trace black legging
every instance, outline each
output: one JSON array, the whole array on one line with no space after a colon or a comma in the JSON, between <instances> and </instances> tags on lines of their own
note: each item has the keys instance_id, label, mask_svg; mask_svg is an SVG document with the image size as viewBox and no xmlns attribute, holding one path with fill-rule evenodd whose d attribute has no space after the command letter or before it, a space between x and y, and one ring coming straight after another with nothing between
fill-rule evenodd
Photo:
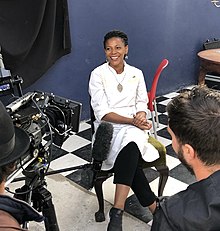
<instances>
[{"instance_id":1,"label":"black legging","mask_svg":"<svg viewBox=\"0 0 220 231\"><path fill-rule=\"evenodd\" d=\"M137 145L135 142L130 142L121 150L116 159L113 170L114 172L114 183L117 184L121 184L125 185L130 186L133 191L137 197L141 205L145 207L150 205L155 201L156 197L154 193L152 191L149 185L147 178L146 178L140 163L141 154Z\"/></svg>"}]
</instances>

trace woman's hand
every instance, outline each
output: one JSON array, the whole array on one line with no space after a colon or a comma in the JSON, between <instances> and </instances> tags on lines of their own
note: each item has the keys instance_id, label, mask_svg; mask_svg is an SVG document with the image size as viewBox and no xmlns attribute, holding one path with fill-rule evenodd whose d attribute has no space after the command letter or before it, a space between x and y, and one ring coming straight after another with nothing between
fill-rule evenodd
<instances>
[{"instance_id":1,"label":"woman's hand","mask_svg":"<svg viewBox=\"0 0 220 231\"><path fill-rule=\"evenodd\" d=\"M142 124L145 124L147 121L146 117L146 113L144 112L138 112L135 116L134 114L133 123L135 126L138 126Z\"/></svg>"},{"instance_id":2,"label":"woman's hand","mask_svg":"<svg viewBox=\"0 0 220 231\"><path fill-rule=\"evenodd\" d=\"M143 130L150 130L152 127L152 123L150 121L146 121L148 122L142 124L136 125L135 126Z\"/></svg>"},{"instance_id":3,"label":"woman's hand","mask_svg":"<svg viewBox=\"0 0 220 231\"><path fill-rule=\"evenodd\" d=\"M152 123L151 122L147 120L146 115L146 113L144 112L139 112L134 116L133 121L133 125L134 125L139 128L143 130L150 130L152 126Z\"/></svg>"}]
</instances>

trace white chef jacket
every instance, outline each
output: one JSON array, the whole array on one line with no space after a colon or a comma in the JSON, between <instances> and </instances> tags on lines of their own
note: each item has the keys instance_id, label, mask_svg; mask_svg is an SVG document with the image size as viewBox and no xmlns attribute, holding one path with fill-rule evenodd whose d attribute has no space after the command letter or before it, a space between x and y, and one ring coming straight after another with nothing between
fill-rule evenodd
<instances>
[{"instance_id":1,"label":"white chef jacket","mask_svg":"<svg viewBox=\"0 0 220 231\"><path fill-rule=\"evenodd\" d=\"M89 84L89 91L91 98L91 105L93 109L96 120L94 123L95 132L102 119L107 113L113 112L126 117L133 118L133 115L140 111L148 112L147 105L148 101L146 85L142 71L134 67L129 65L125 62L124 72L118 75L115 70L106 63L103 64L94 69L91 73ZM120 150L130 142L134 141L138 146L144 160L149 161L147 162L153 161L159 157L159 153L152 145L148 143L148 132L140 129L133 125L112 123L113 127L113 136L109 153L107 158L102 165L102 170L107 170L111 169ZM119 83L123 86L123 90L120 93L117 88Z\"/></svg>"}]
</instances>

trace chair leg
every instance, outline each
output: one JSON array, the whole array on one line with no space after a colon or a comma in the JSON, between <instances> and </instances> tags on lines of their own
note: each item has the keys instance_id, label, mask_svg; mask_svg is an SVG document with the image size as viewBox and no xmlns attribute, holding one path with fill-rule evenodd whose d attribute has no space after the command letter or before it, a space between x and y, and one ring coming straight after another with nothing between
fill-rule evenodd
<instances>
[{"instance_id":1,"label":"chair leg","mask_svg":"<svg viewBox=\"0 0 220 231\"><path fill-rule=\"evenodd\" d=\"M157 126L158 129L159 127L159 119L158 115L157 106L156 100L154 100L154 105L155 115Z\"/></svg>"},{"instance_id":2,"label":"chair leg","mask_svg":"<svg viewBox=\"0 0 220 231\"><path fill-rule=\"evenodd\" d=\"M159 180L158 195L158 196L162 196L163 194L164 189L167 181L168 179L169 172L169 168L166 166L155 166L160 175Z\"/></svg>"},{"instance_id":3,"label":"chair leg","mask_svg":"<svg viewBox=\"0 0 220 231\"><path fill-rule=\"evenodd\" d=\"M99 210L95 213L95 218L96 222L100 222L105 221L104 206L104 201L103 190L102 185L103 187L103 182L107 180L107 179L113 175L113 173L111 172L100 171L96 173L94 179L94 187L98 201L99 206Z\"/></svg>"},{"instance_id":4,"label":"chair leg","mask_svg":"<svg viewBox=\"0 0 220 231\"><path fill-rule=\"evenodd\" d=\"M104 206L104 202L103 191L102 187L103 183L106 179L107 178L101 178L103 179L99 179L95 180L94 187L98 201L99 206L99 210L95 213L95 218L96 222L100 222L105 221Z\"/></svg>"},{"instance_id":5,"label":"chair leg","mask_svg":"<svg viewBox=\"0 0 220 231\"><path fill-rule=\"evenodd\" d=\"M157 135L156 126L154 115L153 110L151 113L152 121L152 123L154 134L155 139L157 139Z\"/></svg>"}]
</instances>

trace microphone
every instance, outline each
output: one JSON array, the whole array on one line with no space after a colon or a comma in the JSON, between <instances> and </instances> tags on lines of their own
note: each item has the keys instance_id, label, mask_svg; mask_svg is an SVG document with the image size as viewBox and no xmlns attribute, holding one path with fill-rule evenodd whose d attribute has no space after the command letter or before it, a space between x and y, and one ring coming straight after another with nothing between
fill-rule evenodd
<instances>
[{"instance_id":1,"label":"microphone","mask_svg":"<svg viewBox=\"0 0 220 231\"><path fill-rule=\"evenodd\" d=\"M113 132L113 126L111 123L105 122L101 122L101 123L98 127L95 135L95 139L92 150L92 156L95 161L99 161L101 162L107 159L107 156L110 148Z\"/></svg>"},{"instance_id":2,"label":"microphone","mask_svg":"<svg viewBox=\"0 0 220 231\"><path fill-rule=\"evenodd\" d=\"M107 155L108 155L111 143L113 132L113 126L111 123L105 122L101 122L101 123L98 127L95 136L95 140L93 144L92 152L93 164L93 169L95 172L99 172L100 171L102 166L102 162L107 159Z\"/></svg>"},{"instance_id":3,"label":"microphone","mask_svg":"<svg viewBox=\"0 0 220 231\"><path fill-rule=\"evenodd\" d=\"M91 165L87 166L83 172L82 175L82 179L84 179L85 185L83 186L89 190L94 186L94 180L97 174L101 169L102 165L102 162L107 159L107 156L109 152L113 133L113 125L107 122L101 122L97 129L95 136L95 140L93 144L92 151L92 158L93 160Z\"/></svg>"}]
</instances>

